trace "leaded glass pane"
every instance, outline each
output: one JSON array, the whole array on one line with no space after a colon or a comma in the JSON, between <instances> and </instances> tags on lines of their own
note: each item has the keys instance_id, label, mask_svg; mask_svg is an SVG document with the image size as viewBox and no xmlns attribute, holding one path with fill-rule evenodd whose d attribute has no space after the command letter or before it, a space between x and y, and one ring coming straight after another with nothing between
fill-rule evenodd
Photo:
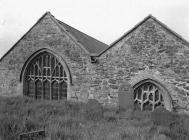
<instances>
[{"instance_id":1,"label":"leaded glass pane","mask_svg":"<svg viewBox=\"0 0 189 140\"><path fill-rule=\"evenodd\" d=\"M56 81L52 83L53 87L52 85L52 91L53 95L52 93L52 99L54 100L58 100L59 98L59 93L58 89L59 91L59 86L58 81L57 83Z\"/></svg>"}]
</instances>

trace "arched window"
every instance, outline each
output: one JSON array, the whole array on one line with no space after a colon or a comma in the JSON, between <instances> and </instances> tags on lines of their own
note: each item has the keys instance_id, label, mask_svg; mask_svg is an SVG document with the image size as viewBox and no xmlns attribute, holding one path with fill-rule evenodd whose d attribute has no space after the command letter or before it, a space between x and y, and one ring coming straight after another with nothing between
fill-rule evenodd
<instances>
[{"instance_id":1,"label":"arched window","mask_svg":"<svg viewBox=\"0 0 189 140\"><path fill-rule=\"evenodd\" d=\"M62 99L67 98L68 87L69 83L69 73L67 72L66 65L63 66L63 65L59 59L52 53L48 51L41 51L31 57L25 65L25 67L23 71L23 89L24 95L37 99L41 99L58 100Z\"/></svg>"},{"instance_id":2,"label":"arched window","mask_svg":"<svg viewBox=\"0 0 189 140\"><path fill-rule=\"evenodd\" d=\"M166 108L171 108L168 106L170 106L169 102L170 102L168 98L168 93L166 89L157 82L147 79L149 80L145 80L138 83L134 86L134 99L135 107L136 109L145 110L149 110L153 111L156 108L160 106L166 106ZM169 103L164 103L167 102Z\"/></svg>"}]
</instances>

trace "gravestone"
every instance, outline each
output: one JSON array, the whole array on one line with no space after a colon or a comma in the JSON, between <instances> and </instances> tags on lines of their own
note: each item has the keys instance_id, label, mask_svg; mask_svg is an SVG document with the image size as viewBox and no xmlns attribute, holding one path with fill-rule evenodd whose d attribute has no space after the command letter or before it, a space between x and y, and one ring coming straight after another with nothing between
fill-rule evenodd
<instances>
[{"instance_id":1,"label":"gravestone","mask_svg":"<svg viewBox=\"0 0 189 140\"><path fill-rule=\"evenodd\" d=\"M38 140L36 139L41 140L45 138L45 131L43 130L38 130L40 131L36 131L25 133L20 134L20 136L19 140Z\"/></svg>"},{"instance_id":2,"label":"gravestone","mask_svg":"<svg viewBox=\"0 0 189 140\"><path fill-rule=\"evenodd\" d=\"M85 117L90 120L100 120L103 116L103 108L101 104L95 99L89 99L86 105L85 112Z\"/></svg>"},{"instance_id":3,"label":"gravestone","mask_svg":"<svg viewBox=\"0 0 189 140\"><path fill-rule=\"evenodd\" d=\"M132 86L127 82L125 82L121 84L118 90L118 96L119 110L120 118L132 118L134 111L134 90Z\"/></svg>"}]
</instances>

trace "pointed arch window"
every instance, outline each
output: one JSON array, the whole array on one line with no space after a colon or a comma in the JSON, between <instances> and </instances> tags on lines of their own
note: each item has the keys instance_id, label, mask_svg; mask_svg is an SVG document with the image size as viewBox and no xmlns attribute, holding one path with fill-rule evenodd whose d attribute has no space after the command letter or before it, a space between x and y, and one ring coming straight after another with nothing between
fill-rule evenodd
<instances>
[{"instance_id":1,"label":"pointed arch window","mask_svg":"<svg viewBox=\"0 0 189 140\"><path fill-rule=\"evenodd\" d=\"M162 85L155 81L148 79L140 82L135 85L134 86L134 97L135 109L144 110L148 110L152 111L156 108L160 106L164 107L169 110L171 109L171 99L168 92Z\"/></svg>"},{"instance_id":2,"label":"pointed arch window","mask_svg":"<svg viewBox=\"0 0 189 140\"><path fill-rule=\"evenodd\" d=\"M41 99L58 100L62 99L67 98L67 93L68 89L69 79L68 72L67 74L65 68L61 63L58 58L51 53L46 51L42 51L44 52L39 53L28 62L24 71L23 85L24 89L24 95L37 99Z\"/></svg>"}]
</instances>

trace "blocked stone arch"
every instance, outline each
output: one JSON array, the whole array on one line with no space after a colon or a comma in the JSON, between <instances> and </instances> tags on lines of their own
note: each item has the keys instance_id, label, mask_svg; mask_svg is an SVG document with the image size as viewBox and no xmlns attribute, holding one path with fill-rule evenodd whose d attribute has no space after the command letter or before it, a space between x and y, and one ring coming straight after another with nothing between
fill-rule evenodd
<instances>
[{"instance_id":1,"label":"blocked stone arch","mask_svg":"<svg viewBox=\"0 0 189 140\"><path fill-rule=\"evenodd\" d=\"M63 58L54 51L50 49L46 48L43 48L33 53L25 62L22 68L20 76L20 82L22 83L23 91L23 95L29 96L34 98L37 99L54 99L56 100L65 99L69 98L69 94L72 82L71 73L67 64Z\"/></svg>"},{"instance_id":2,"label":"blocked stone arch","mask_svg":"<svg viewBox=\"0 0 189 140\"><path fill-rule=\"evenodd\" d=\"M156 107L159 105L163 104L164 108L170 111L172 111L173 107L172 106L172 100L171 95L172 89L171 85L170 85L166 82L160 78L155 76L152 74L144 74L143 72L142 76L140 75L139 77L139 75L133 78L130 82L130 83L134 89L134 98L135 102L140 102L141 109L143 110L145 109L141 106L144 104L146 104L150 102L151 105ZM156 100L155 94L156 95L157 93L159 97L158 96ZM155 110L154 109L153 107L149 109L151 109L151 110ZM141 95L135 95L137 94L143 94ZM162 94L162 98L161 96ZM153 95L155 96L152 96ZM139 97L136 97L137 96Z\"/></svg>"}]
</instances>

